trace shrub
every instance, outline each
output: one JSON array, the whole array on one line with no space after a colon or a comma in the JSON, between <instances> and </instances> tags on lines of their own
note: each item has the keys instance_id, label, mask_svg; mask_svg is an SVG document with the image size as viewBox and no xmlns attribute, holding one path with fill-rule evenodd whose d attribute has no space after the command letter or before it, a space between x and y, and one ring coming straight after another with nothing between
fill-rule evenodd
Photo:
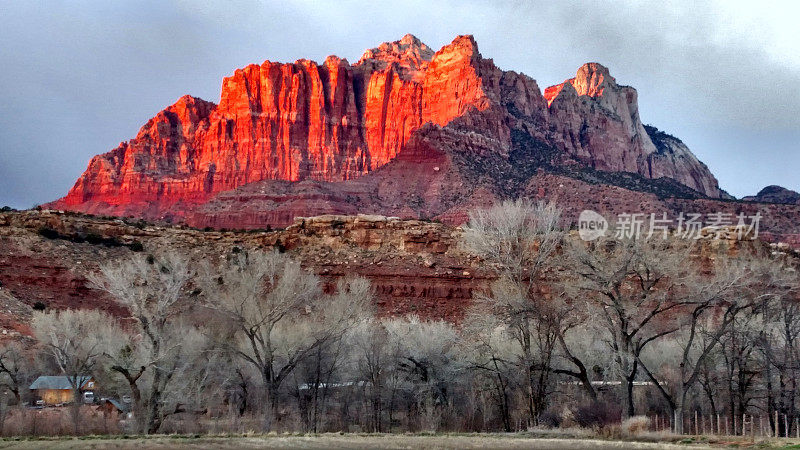
<instances>
[{"instance_id":1,"label":"shrub","mask_svg":"<svg viewBox=\"0 0 800 450\"><path fill-rule=\"evenodd\" d=\"M143 244L139 241L138 240L134 240L129 246L130 249L134 252L140 252L144 250L144 248Z\"/></svg>"},{"instance_id":2,"label":"shrub","mask_svg":"<svg viewBox=\"0 0 800 450\"><path fill-rule=\"evenodd\" d=\"M649 430L650 426L650 419L645 416L635 416L627 419L622 422L621 426L622 432L626 434L631 436L635 436L641 433Z\"/></svg>"},{"instance_id":3,"label":"shrub","mask_svg":"<svg viewBox=\"0 0 800 450\"><path fill-rule=\"evenodd\" d=\"M38 229L38 234L44 238L53 240L61 237L59 232L58 231L54 229L49 227L43 226Z\"/></svg>"},{"instance_id":4,"label":"shrub","mask_svg":"<svg viewBox=\"0 0 800 450\"><path fill-rule=\"evenodd\" d=\"M557 410L549 409L541 414L539 418L539 424L543 426L552 428L556 428L560 426L562 422L562 418L560 414Z\"/></svg>"},{"instance_id":5,"label":"shrub","mask_svg":"<svg viewBox=\"0 0 800 450\"><path fill-rule=\"evenodd\" d=\"M577 424L582 427L591 427L598 426L602 427L619 422L621 417L621 410L619 405L614 405L606 402L598 401L586 403L577 407L574 413L574 417Z\"/></svg>"},{"instance_id":6,"label":"shrub","mask_svg":"<svg viewBox=\"0 0 800 450\"><path fill-rule=\"evenodd\" d=\"M39 311L43 311L47 308L46 304L40 301L35 301L32 307L35 310Z\"/></svg>"},{"instance_id":7,"label":"shrub","mask_svg":"<svg viewBox=\"0 0 800 450\"><path fill-rule=\"evenodd\" d=\"M103 241L103 237L95 233L88 233L85 237L86 242L93 245L97 245L101 244Z\"/></svg>"},{"instance_id":8,"label":"shrub","mask_svg":"<svg viewBox=\"0 0 800 450\"><path fill-rule=\"evenodd\" d=\"M85 241L90 244L95 245L103 245L107 247L118 247L124 245L115 237L104 237L96 233L88 233L85 237ZM73 237L73 242L76 242Z\"/></svg>"}]
</instances>

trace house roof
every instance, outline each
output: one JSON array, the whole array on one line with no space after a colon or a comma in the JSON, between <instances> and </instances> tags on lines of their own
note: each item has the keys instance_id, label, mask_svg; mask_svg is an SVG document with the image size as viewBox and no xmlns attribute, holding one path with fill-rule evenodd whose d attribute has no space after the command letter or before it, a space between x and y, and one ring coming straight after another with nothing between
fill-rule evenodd
<instances>
[{"instance_id":1,"label":"house roof","mask_svg":"<svg viewBox=\"0 0 800 450\"><path fill-rule=\"evenodd\" d=\"M104 400L109 403L115 407L118 411L123 412L127 412L128 407L127 409L126 405L115 399L108 398Z\"/></svg>"},{"instance_id":2,"label":"house roof","mask_svg":"<svg viewBox=\"0 0 800 450\"><path fill-rule=\"evenodd\" d=\"M71 381L75 380L76 377L61 376L40 376L30 385L29 389L34 390L61 390L72 389L72 385ZM77 380L80 387L83 387L87 382L91 380L91 376L82 375L77 377Z\"/></svg>"}]
</instances>

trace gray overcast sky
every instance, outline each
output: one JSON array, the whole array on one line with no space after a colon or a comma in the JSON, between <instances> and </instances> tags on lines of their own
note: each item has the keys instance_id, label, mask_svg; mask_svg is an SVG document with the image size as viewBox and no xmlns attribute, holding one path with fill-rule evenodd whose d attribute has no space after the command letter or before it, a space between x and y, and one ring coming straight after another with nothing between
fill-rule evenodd
<instances>
[{"instance_id":1,"label":"gray overcast sky","mask_svg":"<svg viewBox=\"0 0 800 450\"><path fill-rule=\"evenodd\" d=\"M474 34L484 57L493 58L501 68L525 73L538 80L540 89L573 76L579 65L592 60L606 64L619 82L638 88L642 120L682 138L719 179L722 187L737 196L753 194L769 183L800 190L800 32L795 21L800 14L800 1L574 1L488 2L464 0L437 3L409 0L402 2L276 2L255 0L108 2L0 0L0 205L27 207L63 196L93 157L132 137L148 119L186 93L217 102L222 78L250 63L306 58L321 61L331 53L356 61L364 49L413 33L436 50L459 34Z\"/></svg>"}]
</instances>

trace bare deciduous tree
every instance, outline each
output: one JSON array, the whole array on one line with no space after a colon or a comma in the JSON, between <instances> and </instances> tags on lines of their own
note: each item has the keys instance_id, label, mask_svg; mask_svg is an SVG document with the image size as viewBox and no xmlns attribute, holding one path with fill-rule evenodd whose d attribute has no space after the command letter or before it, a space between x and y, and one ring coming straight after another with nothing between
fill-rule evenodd
<instances>
[{"instance_id":1,"label":"bare deciduous tree","mask_svg":"<svg viewBox=\"0 0 800 450\"><path fill-rule=\"evenodd\" d=\"M368 429L374 432L384 432L384 412L388 407L390 424L394 407L393 400L400 380L397 368L394 362L399 351L399 343L391 340L391 336L377 319L365 319L355 325L346 336L348 348L350 348L350 360L349 375L351 379L356 380L361 390L366 409L369 413L367 420Z\"/></svg>"},{"instance_id":2,"label":"bare deciduous tree","mask_svg":"<svg viewBox=\"0 0 800 450\"><path fill-rule=\"evenodd\" d=\"M218 269L206 268L206 275L199 279L204 295L211 306L220 312L231 327L229 349L252 365L261 375L271 416L276 418L279 413L281 387L293 370L316 350L340 338L348 327L370 308L372 292L369 282L360 278L349 279L339 283L337 294L329 297L323 296L319 279L286 255L274 252L235 253L227 265Z\"/></svg>"},{"instance_id":3,"label":"bare deciduous tree","mask_svg":"<svg viewBox=\"0 0 800 450\"><path fill-rule=\"evenodd\" d=\"M404 380L411 395L422 426L429 431L436 431L440 424L441 418L449 406L451 393L455 390L455 383L462 369L460 341L456 328L448 322L420 320L416 315L406 318L384 319L382 323L389 336L389 340L396 343L394 354L395 358L387 363L395 365L404 376Z\"/></svg>"},{"instance_id":4,"label":"bare deciduous tree","mask_svg":"<svg viewBox=\"0 0 800 450\"><path fill-rule=\"evenodd\" d=\"M698 261L693 261L694 271L670 286L675 300L685 303L678 324L681 328L673 339L680 349L674 395L668 393L658 378L650 371L645 363L639 358L640 366L665 398L674 413L674 428L676 432L683 433L685 405L690 390L697 384L706 364L729 327L740 313L749 311L765 299L776 294L775 290L785 276L781 274L782 269L772 261L759 257L740 256L735 258L722 254L706 264L712 266L707 270L702 270Z\"/></svg>"},{"instance_id":5,"label":"bare deciduous tree","mask_svg":"<svg viewBox=\"0 0 800 450\"><path fill-rule=\"evenodd\" d=\"M182 348L186 343L187 329L180 326L177 317L180 313L179 302L185 298L187 285L194 276L187 258L177 253L166 253L157 257L147 257L143 255L135 255L128 259L101 265L100 274L89 277L94 285L110 294L128 308L133 319L135 332L120 346L107 352L114 360L111 369L123 376L130 387L139 428L146 433L154 433L159 430L166 414L164 396L166 388L176 374ZM143 392L143 375L149 371L148 390Z\"/></svg>"},{"instance_id":6,"label":"bare deciduous tree","mask_svg":"<svg viewBox=\"0 0 800 450\"><path fill-rule=\"evenodd\" d=\"M27 369L30 365L28 353L19 342L14 341L3 344L0 348L0 376L3 380L0 386L11 392L14 396L16 404L20 404L21 399L20 390L23 386Z\"/></svg>"},{"instance_id":7,"label":"bare deciduous tree","mask_svg":"<svg viewBox=\"0 0 800 450\"><path fill-rule=\"evenodd\" d=\"M466 356L468 367L474 371L489 387L488 391L499 408L500 418L504 431L512 432L511 404L511 393L514 375L517 370L514 358L515 347L508 335L507 326L496 317L490 314L483 314L475 309L464 325L463 334L468 337L471 344L470 352Z\"/></svg>"},{"instance_id":8,"label":"bare deciduous tree","mask_svg":"<svg viewBox=\"0 0 800 450\"><path fill-rule=\"evenodd\" d=\"M476 308L496 316L505 324L507 330L519 346L518 365L525 373L526 392L530 423L535 423L539 415L545 408L549 385L552 357L557 346L562 344L564 318L568 316L567 304L558 300L558 293L546 294L546 270L557 266L555 256L564 238L564 232L560 229L561 211L552 203L533 204L523 200L507 201L488 209L476 211L470 215L469 224L465 227L464 242L467 249L489 262L499 275L499 279L492 285L491 294L479 298Z\"/></svg>"},{"instance_id":9,"label":"bare deciduous tree","mask_svg":"<svg viewBox=\"0 0 800 450\"><path fill-rule=\"evenodd\" d=\"M608 343L614 355L622 381L623 414L629 417L634 415L633 387L641 368L641 353L651 343L677 331L679 326L676 320L682 308L689 303L685 297L675 296L671 285L693 274L697 267L690 263L690 243L658 239L650 240L639 239L617 240L603 238L591 243L577 242L570 247L570 267L576 275L571 294L573 298L586 298L593 304L603 320L608 337Z\"/></svg>"},{"instance_id":10,"label":"bare deciduous tree","mask_svg":"<svg viewBox=\"0 0 800 450\"><path fill-rule=\"evenodd\" d=\"M32 319L32 329L35 336L45 348L45 353L63 375L66 376L73 393L73 400L71 409L75 435L79 433L80 422L79 417L79 408L82 402L80 390L92 375L102 358L104 345L108 336L101 330L106 330L111 318L105 313L94 310L66 310L49 312L35 312Z\"/></svg>"}]
</instances>

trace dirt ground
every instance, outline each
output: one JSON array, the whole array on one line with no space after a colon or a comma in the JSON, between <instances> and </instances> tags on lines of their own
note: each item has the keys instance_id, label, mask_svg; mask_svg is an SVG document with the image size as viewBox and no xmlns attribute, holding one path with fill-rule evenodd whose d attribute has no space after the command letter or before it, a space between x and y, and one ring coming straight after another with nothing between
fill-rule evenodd
<instances>
[{"instance_id":1,"label":"dirt ground","mask_svg":"<svg viewBox=\"0 0 800 450\"><path fill-rule=\"evenodd\" d=\"M98 438L13 441L8 440L0 441L0 449L131 449L135 448L162 449L190 449L207 448L211 449L268 448L316 449L409 449L414 448L437 449L526 449L573 450L586 448L597 449L696 449L713 447L659 443L645 443L610 441L583 439L551 439L496 435L465 436L345 435L322 435L320 436L269 436L247 437L201 437L195 438L163 436L144 439Z\"/></svg>"}]
</instances>

